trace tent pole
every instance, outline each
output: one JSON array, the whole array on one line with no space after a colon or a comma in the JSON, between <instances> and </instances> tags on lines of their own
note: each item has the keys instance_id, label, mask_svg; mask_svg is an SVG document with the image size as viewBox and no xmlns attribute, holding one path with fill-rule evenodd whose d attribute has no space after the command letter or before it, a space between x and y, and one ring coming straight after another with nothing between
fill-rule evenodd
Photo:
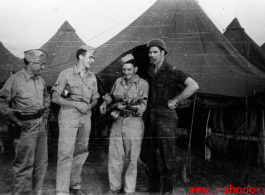
<instances>
[{"instance_id":1,"label":"tent pole","mask_svg":"<svg viewBox=\"0 0 265 195\"><path fill-rule=\"evenodd\" d=\"M210 136L211 132L212 134L211 128L208 128L209 119L210 117L211 109L209 108L208 116L207 119L206 126L205 141L205 161L208 160L210 160L211 156L211 152L209 146L208 148L206 141L207 143L207 137Z\"/></svg>"},{"instance_id":2,"label":"tent pole","mask_svg":"<svg viewBox=\"0 0 265 195\"><path fill-rule=\"evenodd\" d=\"M186 162L183 162L182 177L184 183L188 183L190 181L187 178L187 174L186 169L188 162L189 159L189 170L191 174L191 155L190 157L191 149L191 141L193 126L194 116L195 110L196 94L196 93L194 94L193 109L192 116L191 127L189 139L188 149L186 158Z\"/></svg>"},{"instance_id":3,"label":"tent pole","mask_svg":"<svg viewBox=\"0 0 265 195\"><path fill-rule=\"evenodd\" d=\"M258 142L259 142L258 147L259 147L258 158L258 163L262 165L264 168L265 166L265 140L264 138L265 134L265 130L264 125L265 127L264 116L264 108L262 108L261 115L261 129L259 133L259 137Z\"/></svg>"},{"instance_id":4,"label":"tent pole","mask_svg":"<svg viewBox=\"0 0 265 195\"><path fill-rule=\"evenodd\" d=\"M247 139L245 141L245 168L244 172L245 171L242 179L242 183L247 186L249 187L249 161L250 157L249 144L249 132L248 115L248 100L246 96L246 131Z\"/></svg>"},{"instance_id":5,"label":"tent pole","mask_svg":"<svg viewBox=\"0 0 265 195\"><path fill-rule=\"evenodd\" d=\"M193 108L192 117L191 126L191 130L189 140L189 144L187 156L186 161L186 165L188 160L189 160L189 164L190 174L191 172L191 159L190 155L191 151L191 142L193 127L194 116L195 110L196 94L195 92L194 97Z\"/></svg>"},{"instance_id":6,"label":"tent pole","mask_svg":"<svg viewBox=\"0 0 265 195\"><path fill-rule=\"evenodd\" d=\"M264 124L265 126L264 121L264 107L262 110L262 164L264 168L265 166L265 142L264 138L265 134L265 131Z\"/></svg>"}]
</instances>

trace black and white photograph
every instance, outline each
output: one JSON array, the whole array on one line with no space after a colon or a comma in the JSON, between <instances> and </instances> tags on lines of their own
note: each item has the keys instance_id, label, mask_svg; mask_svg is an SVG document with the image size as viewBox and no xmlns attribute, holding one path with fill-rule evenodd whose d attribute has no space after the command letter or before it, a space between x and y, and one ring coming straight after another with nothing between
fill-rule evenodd
<instances>
[{"instance_id":1,"label":"black and white photograph","mask_svg":"<svg viewBox=\"0 0 265 195\"><path fill-rule=\"evenodd\" d=\"M208 194L218 195L229 194L265 194L265 11L265 0L75 0L0 0L0 195L175 195Z\"/></svg>"}]
</instances>

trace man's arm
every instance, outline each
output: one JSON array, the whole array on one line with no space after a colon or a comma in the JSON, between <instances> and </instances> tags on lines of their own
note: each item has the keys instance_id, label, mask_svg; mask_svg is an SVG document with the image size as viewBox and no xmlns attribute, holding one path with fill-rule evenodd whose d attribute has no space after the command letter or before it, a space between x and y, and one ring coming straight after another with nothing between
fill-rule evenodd
<instances>
[{"instance_id":1,"label":"man's arm","mask_svg":"<svg viewBox=\"0 0 265 195\"><path fill-rule=\"evenodd\" d=\"M106 114L107 110L107 106L113 102L115 101L115 95L114 97L113 92L115 88L117 80L116 80L113 86L112 87L111 91L110 93L106 93L103 97L102 95L103 101L103 102L100 106L100 113L102 114Z\"/></svg>"},{"instance_id":2,"label":"man's arm","mask_svg":"<svg viewBox=\"0 0 265 195\"><path fill-rule=\"evenodd\" d=\"M107 94L109 93L105 94L106 95L102 96L103 100L103 102L100 107L100 113L102 114L106 114L107 110L107 105L111 104L114 100L115 100L113 95L111 94Z\"/></svg>"},{"instance_id":3,"label":"man's arm","mask_svg":"<svg viewBox=\"0 0 265 195\"><path fill-rule=\"evenodd\" d=\"M91 103L90 106L91 104L91 109L95 106L97 105L98 101L98 99L94 99L94 101L93 99Z\"/></svg>"},{"instance_id":4,"label":"man's arm","mask_svg":"<svg viewBox=\"0 0 265 195\"><path fill-rule=\"evenodd\" d=\"M184 90L178 95L171 100L168 101L168 105L170 109L174 109L178 107L178 103L185 99L189 98L190 96L196 92L199 88L198 84L190 77L188 77L185 81L185 83L184 81L185 86Z\"/></svg>"},{"instance_id":5,"label":"man's arm","mask_svg":"<svg viewBox=\"0 0 265 195\"><path fill-rule=\"evenodd\" d=\"M60 95L57 91L53 91L52 98L52 102L61 106L72 107L73 107L77 108L80 112L85 113L86 113L95 105L96 105L96 104L93 100L91 104L87 104L86 102L76 101L72 101L64 98L60 96ZM92 105L93 102L93 106ZM97 102L97 99L96 100Z\"/></svg>"},{"instance_id":6,"label":"man's arm","mask_svg":"<svg viewBox=\"0 0 265 195\"><path fill-rule=\"evenodd\" d=\"M0 113L4 115L7 115L9 119L13 121L19 125L19 126L23 126L23 122L18 119L14 114L15 111L9 106L11 99L13 98L11 94L14 96L15 92L11 90L16 86L14 83L14 77L10 77L6 82L2 89L0 91Z\"/></svg>"}]
</instances>

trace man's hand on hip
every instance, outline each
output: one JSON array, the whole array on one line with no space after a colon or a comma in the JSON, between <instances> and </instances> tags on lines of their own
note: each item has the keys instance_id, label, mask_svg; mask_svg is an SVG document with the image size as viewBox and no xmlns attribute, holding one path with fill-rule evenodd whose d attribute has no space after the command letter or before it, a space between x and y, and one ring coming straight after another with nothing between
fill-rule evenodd
<instances>
[{"instance_id":1,"label":"man's hand on hip","mask_svg":"<svg viewBox=\"0 0 265 195\"><path fill-rule=\"evenodd\" d=\"M179 107L177 103L173 100L168 100L167 105L170 109L175 109Z\"/></svg>"}]
</instances>

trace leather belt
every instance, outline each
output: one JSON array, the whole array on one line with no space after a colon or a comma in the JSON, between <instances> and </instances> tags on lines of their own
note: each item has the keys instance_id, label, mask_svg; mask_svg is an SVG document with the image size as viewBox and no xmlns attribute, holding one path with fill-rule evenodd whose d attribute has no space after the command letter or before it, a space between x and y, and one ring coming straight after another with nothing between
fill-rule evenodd
<instances>
[{"instance_id":1,"label":"leather belt","mask_svg":"<svg viewBox=\"0 0 265 195\"><path fill-rule=\"evenodd\" d=\"M136 115L128 112L122 112L121 111L120 116L124 118L131 117L136 117Z\"/></svg>"},{"instance_id":2,"label":"leather belt","mask_svg":"<svg viewBox=\"0 0 265 195\"><path fill-rule=\"evenodd\" d=\"M17 116L19 120L23 120L23 121L36 119L40 118L43 114L44 113L38 113L27 115L25 115L18 113L15 115Z\"/></svg>"}]
</instances>

